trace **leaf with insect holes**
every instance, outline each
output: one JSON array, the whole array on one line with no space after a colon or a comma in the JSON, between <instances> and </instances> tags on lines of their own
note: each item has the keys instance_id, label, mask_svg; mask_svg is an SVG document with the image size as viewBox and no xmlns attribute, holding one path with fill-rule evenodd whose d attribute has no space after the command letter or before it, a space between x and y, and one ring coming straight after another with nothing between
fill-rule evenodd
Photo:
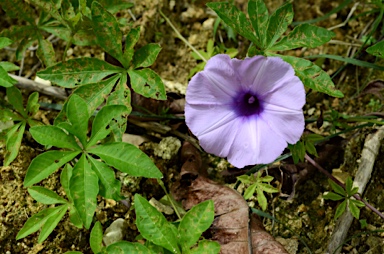
<instances>
[{"instance_id":1,"label":"leaf with insect holes","mask_svg":"<svg viewBox=\"0 0 384 254\"><path fill-rule=\"evenodd\" d=\"M266 35L269 17L268 9L267 8L263 0L252 0L248 1L248 10L249 18L251 22L255 32L257 42L256 45L263 49L265 48L266 40Z\"/></svg>"},{"instance_id":2,"label":"leaf with insect holes","mask_svg":"<svg viewBox=\"0 0 384 254\"><path fill-rule=\"evenodd\" d=\"M123 55L124 59L129 63L130 63L134 54L134 47L139 39L140 35L140 27L136 27L138 28L132 28L129 32L126 37L125 45L125 49Z\"/></svg>"},{"instance_id":3,"label":"leaf with insect holes","mask_svg":"<svg viewBox=\"0 0 384 254\"><path fill-rule=\"evenodd\" d=\"M103 107L102 108L99 112L98 112L93 121L92 128L91 136L86 148L90 147L94 145L100 140L105 138L110 132L111 131L109 127L111 121L126 113L127 112L127 108L125 106L121 105L108 105Z\"/></svg>"},{"instance_id":4,"label":"leaf with insect holes","mask_svg":"<svg viewBox=\"0 0 384 254\"><path fill-rule=\"evenodd\" d=\"M4 166L9 166L12 161L17 157L21 144L22 138L25 130L26 124L25 120L24 121L20 123L15 125L9 129L6 135L6 149L4 161Z\"/></svg>"},{"instance_id":5,"label":"leaf with insect holes","mask_svg":"<svg viewBox=\"0 0 384 254\"><path fill-rule=\"evenodd\" d=\"M314 48L324 44L330 40L335 34L335 33L324 28L315 26L308 24L300 24L293 29L288 35L284 37L279 41L268 49L274 51L288 50L297 48L302 47Z\"/></svg>"},{"instance_id":6,"label":"leaf with insect holes","mask_svg":"<svg viewBox=\"0 0 384 254\"><path fill-rule=\"evenodd\" d=\"M189 250L199 239L203 232L205 232L211 225L214 219L214 205L212 200L209 200L202 202L195 206L190 209L184 216L181 220L178 227L178 231L180 236L179 243L181 243L183 251Z\"/></svg>"},{"instance_id":7,"label":"leaf with insect holes","mask_svg":"<svg viewBox=\"0 0 384 254\"><path fill-rule=\"evenodd\" d=\"M103 233L101 224L98 220L94 225L91 231L90 236L90 246L93 253L101 253L103 248L103 242L102 244L103 237Z\"/></svg>"},{"instance_id":8,"label":"leaf with insect holes","mask_svg":"<svg viewBox=\"0 0 384 254\"><path fill-rule=\"evenodd\" d=\"M67 200L64 199L54 192L46 188L39 186L31 186L33 187L29 187L28 190L29 194L37 201L41 203L49 205L52 204L63 204L67 203Z\"/></svg>"},{"instance_id":9,"label":"leaf with insect holes","mask_svg":"<svg viewBox=\"0 0 384 254\"><path fill-rule=\"evenodd\" d=\"M175 233L177 231L174 225L168 222L164 216L144 198L138 194L135 194L134 198L136 217L136 224L142 236L148 240L156 244L161 246L175 254L181 253L179 249L177 236Z\"/></svg>"},{"instance_id":10,"label":"leaf with insect holes","mask_svg":"<svg viewBox=\"0 0 384 254\"><path fill-rule=\"evenodd\" d=\"M95 45L97 44L97 40L95 35L92 29L80 29L73 35L72 39L72 43L79 46L86 46ZM71 37L71 30L68 28L60 25L58 26L43 25L38 27L40 28L40 29L45 31L58 37L59 38L69 42L69 41Z\"/></svg>"},{"instance_id":11,"label":"leaf with insect holes","mask_svg":"<svg viewBox=\"0 0 384 254\"><path fill-rule=\"evenodd\" d=\"M72 134L68 134L62 129L58 127L54 126L34 126L29 130L33 138L39 143L43 145L49 145L54 146L60 148L65 148L77 150L81 150L81 149L77 143L75 138Z\"/></svg>"},{"instance_id":12,"label":"leaf with insect holes","mask_svg":"<svg viewBox=\"0 0 384 254\"><path fill-rule=\"evenodd\" d=\"M63 24L66 24L66 22L65 22L60 14L59 10L61 6L61 1L45 0L31 0L29 1L43 10L45 11L43 12L49 13L52 17L58 21Z\"/></svg>"},{"instance_id":13,"label":"leaf with insect holes","mask_svg":"<svg viewBox=\"0 0 384 254\"><path fill-rule=\"evenodd\" d=\"M115 58L121 63L125 66L127 66L123 58L122 45L122 33L120 29L119 25L115 17L110 13L102 6L98 2L94 1L91 6L92 14L92 26L94 31L98 31L95 34L97 38L98 44L103 50Z\"/></svg>"},{"instance_id":14,"label":"leaf with insect holes","mask_svg":"<svg viewBox=\"0 0 384 254\"><path fill-rule=\"evenodd\" d=\"M142 47L136 51L135 52L133 56L132 63L132 64L135 69L141 67L148 67L152 65L155 61L161 49L160 45L154 43L150 43Z\"/></svg>"},{"instance_id":15,"label":"leaf with insect holes","mask_svg":"<svg viewBox=\"0 0 384 254\"><path fill-rule=\"evenodd\" d=\"M372 55L382 58L384 58L384 41L380 41L374 45L367 48L366 51L367 52Z\"/></svg>"},{"instance_id":16,"label":"leaf with insect holes","mask_svg":"<svg viewBox=\"0 0 384 254\"><path fill-rule=\"evenodd\" d=\"M87 156L88 159L90 163L92 170L97 174L99 181L99 194L104 197L108 199L112 199L117 201L122 199L124 198L120 193L121 186L121 182L116 179L114 171L104 163L99 161L95 159L90 156Z\"/></svg>"},{"instance_id":17,"label":"leaf with insect holes","mask_svg":"<svg viewBox=\"0 0 384 254\"><path fill-rule=\"evenodd\" d=\"M144 97L151 98L158 100L166 100L166 95L165 88L161 78L151 69L145 68L146 69L134 70L128 70L129 75L131 80L132 89L139 94L143 95Z\"/></svg>"},{"instance_id":18,"label":"leaf with insect holes","mask_svg":"<svg viewBox=\"0 0 384 254\"><path fill-rule=\"evenodd\" d=\"M245 14L238 9L232 4L225 2L212 2L205 4L210 8L216 12L217 14L228 26L233 27L236 32L246 38L255 43L257 43L257 38L253 31L251 24L247 18Z\"/></svg>"},{"instance_id":19,"label":"leaf with insect holes","mask_svg":"<svg viewBox=\"0 0 384 254\"><path fill-rule=\"evenodd\" d=\"M53 47L52 43L47 40L39 39L39 45L37 51L37 55L41 62L43 62L46 67L48 67L54 65L56 61L54 48Z\"/></svg>"},{"instance_id":20,"label":"leaf with insect holes","mask_svg":"<svg viewBox=\"0 0 384 254\"><path fill-rule=\"evenodd\" d=\"M99 190L97 174L92 170L90 165L87 160L84 153L74 167L72 173L72 177L70 180L70 187L71 195L74 199L74 205L79 214L81 218L85 228L89 229L92 222L93 216L96 209L97 203L96 198Z\"/></svg>"},{"instance_id":21,"label":"leaf with insect holes","mask_svg":"<svg viewBox=\"0 0 384 254\"><path fill-rule=\"evenodd\" d=\"M293 11L292 4L290 3L286 3L278 8L270 17L269 19L267 31L266 48L269 49L283 34L287 29L290 24L292 23L293 17Z\"/></svg>"},{"instance_id":22,"label":"leaf with insect holes","mask_svg":"<svg viewBox=\"0 0 384 254\"><path fill-rule=\"evenodd\" d=\"M336 89L332 80L329 75L318 66L310 61L304 59L291 56L288 56L272 54L281 57L285 61L291 64L293 67L297 76L299 77L306 87L313 89L313 90L328 94L328 95L340 98L344 96L342 92Z\"/></svg>"},{"instance_id":23,"label":"leaf with insect holes","mask_svg":"<svg viewBox=\"0 0 384 254\"><path fill-rule=\"evenodd\" d=\"M132 176L151 178L162 178L162 174L149 157L143 152L135 146L131 144L120 142L116 142L114 143L109 143L97 146L91 149L87 149L89 153L94 154L98 156L105 162L109 165L123 172L127 173Z\"/></svg>"},{"instance_id":24,"label":"leaf with insect holes","mask_svg":"<svg viewBox=\"0 0 384 254\"><path fill-rule=\"evenodd\" d=\"M16 19L21 19L26 21L31 24L35 24L35 17L34 8L33 8L26 2L22 0L11 0L13 1L5 0L0 0L0 5L2 9L6 12L7 16Z\"/></svg>"},{"instance_id":25,"label":"leaf with insect holes","mask_svg":"<svg viewBox=\"0 0 384 254\"><path fill-rule=\"evenodd\" d=\"M49 151L41 154L34 158L28 168L26 175L24 179L24 187L28 187L42 180L47 177L59 168L69 161L76 157L81 151L60 151L52 150L54 151Z\"/></svg>"},{"instance_id":26,"label":"leaf with insect holes","mask_svg":"<svg viewBox=\"0 0 384 254\"><path fill-rule=\"evenodd\" d=\"M68 88L73 88L79 85L93 83L95 83L112 74L119 73L124 71L123 69L117 66L112 65L102 60L95 58L88 58L84 57L84 58L71 59L57 64L47 68L44 70L37 73L38 76L43 79L48 80L59 85L60 86Z\"/></svg>"}]
</instances>

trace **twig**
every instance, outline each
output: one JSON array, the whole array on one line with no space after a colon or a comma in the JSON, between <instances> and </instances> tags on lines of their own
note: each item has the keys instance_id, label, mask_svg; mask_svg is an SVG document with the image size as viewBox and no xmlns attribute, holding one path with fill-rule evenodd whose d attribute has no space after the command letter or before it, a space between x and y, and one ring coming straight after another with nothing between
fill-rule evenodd
<instances>
[{"instance_id":1,"label":"twig","mask_svg":"<svg viewBox=\"0 0 384 254\"><path fill-rule=\"evenodd\" d=\"M62 89L57 87L45 85L41 83L36 82L32 80L21 77L11 74L8 75L19 82L15 85L18 87L24 89L30 90L37 91L40 93L56 97L56 98L64 100L68 98L67 97L66 92Z\"/></svg>"}]
</instances>

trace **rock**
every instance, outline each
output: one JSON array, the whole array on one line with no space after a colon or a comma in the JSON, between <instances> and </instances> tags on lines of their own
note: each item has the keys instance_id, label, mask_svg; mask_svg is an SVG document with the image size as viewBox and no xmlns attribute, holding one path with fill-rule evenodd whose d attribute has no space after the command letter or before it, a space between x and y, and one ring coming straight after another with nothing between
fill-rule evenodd
<instances>
[{"instance_id":1,"label":"rock","mask_svg":"<svg viewBox=\"0 0 384 254\"><path fill-rule=\"evenodd\" d=\"M155 155L164 159L167 160L171 159L173 156L177 154L181 146L181 144L180 140L174 137L165 137L167 138L163 138L157 146L155 146L154 151L154 155Z\"/></svg>"},{"instance_id":2,"label":"rock","mask_svg":"<svg viewBox=\"0 0 384 254\"><path fill-rule=\"evenodd\" d=\"M119 241L123 240L124 234L125 228L126 230L127 225L124 219L120 218L119 218L116 220L105 230L103 238L103 241L106 246L110 245L118 241Z\"/></svg>"}]
</instances>

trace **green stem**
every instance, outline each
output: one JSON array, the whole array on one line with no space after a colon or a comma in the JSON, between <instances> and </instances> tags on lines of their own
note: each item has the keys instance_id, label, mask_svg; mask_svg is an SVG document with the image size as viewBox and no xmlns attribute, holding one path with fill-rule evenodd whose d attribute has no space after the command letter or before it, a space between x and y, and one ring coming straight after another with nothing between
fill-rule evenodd
<instances>
[{"instance_id":1,"label":"green stem","mask_svg":"<svg viewBox=\"0 0 384 254\"><path fill-rule=\"evenodd\" d=\"M173 201L173 199L169 194L167 191L163 182L161 179L157 179L158 182L161 187L165 193L175 212L179 219L180 221L182 218L182 217L179 213L177 208Z\"/></svg>"},{"instance_id":2,"label":"green stem","mask_svg":"<svg viewBox=\"0 0 384 254\"><path fill-rule=\"evenodd\" d=\"M177 29L171 22L164 14L161 10L159 11L161 15L171 27L174 31L179 39L180 39L189 47L205 62L207 62L207 59L199 53L199 51L188 42L180 33Z\"/></svg>"}]
</instances>

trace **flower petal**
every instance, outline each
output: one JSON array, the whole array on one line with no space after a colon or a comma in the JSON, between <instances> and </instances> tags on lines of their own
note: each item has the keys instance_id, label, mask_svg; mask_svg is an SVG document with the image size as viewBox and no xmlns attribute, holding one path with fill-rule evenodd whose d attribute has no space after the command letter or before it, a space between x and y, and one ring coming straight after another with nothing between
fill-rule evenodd
<instances>
[{"instance_id":1,"label":"flower petal","mask_svg":"<svg viewBox=\"0 0 384 254\"><path fill-rule=\"evenodd\" d=\"M260 116L270 127L274 132L287 142L291 144L295 144L300 138L304 130L305 125L305 121L304 116L301 110L294 110L283 107L276 106L272 104L265 104L263 112Z\"/></svg>"},{"instance_id":2,"label":"flower petal","mask_svg":"<svg viewBox=\"0 0 384 254\"><path fill-rule=\"evenodd\" d=\"M189 83L187 90L186 102L190 104L214 104L219 105L231 103L232 99L236 94L236 84L240 83L231 64L231 58L227 55L221 54L213 57L206 63L205 69L194 76Z\"/></svg>"},{"instance_id":3,"label":"flower petal","mask_svg":"<svg viewBox=\"0 0 384 254\"><path fill-rule=\"evenodd\" d=\"M247 165L262 164L272 163L283 151L287 146L287 142L273 131L268 125L267 123L260 118L254 117L242 121L241 126L241 130L237 133L227 158L230 163L236 167L241 168Z\"/></svg>"}]
</instances>

